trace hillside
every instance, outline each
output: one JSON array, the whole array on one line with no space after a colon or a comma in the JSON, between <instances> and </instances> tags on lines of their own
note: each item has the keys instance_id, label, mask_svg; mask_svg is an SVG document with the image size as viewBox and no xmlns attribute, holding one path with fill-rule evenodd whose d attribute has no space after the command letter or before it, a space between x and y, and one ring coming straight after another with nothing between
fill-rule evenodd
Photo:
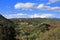
<instances>
[{"instance_id":1,"label":"hillside","mask_svg":"<svg viewBox=\"0 0 60 40\"><path fill-rule=\"evenodd\" d=\"M52 32L56 32L54 30L60 30L60 29L57 29L57 28L60 28L60 19L57 18L17 18L17 19L9 19L12 20L16 24L17 36L16 37L17 39L19 39L19 40L48 40L47 38L48 38L49 35L50 35L50 33L51 33L52 36L52 38L50 39L49 40L55 40L55 37L57 35L53 36L53 34L55 34L55 33L52 33L49 31L52 30ZM56 33L58 35L60 36L60 34L58 34ZM54 39L52 39L54 37ZM58 38L56 40L59 39ZM45 36L43 37L43 36ZM58 32L58 31L57 31ZM47 35L47 36L46 35ZM46 36L46 37L45 37ZM41 37L42 37L42 38Z\"/></svg>"},{"instance_id":2,"label":"hillside","mask_svg":"<svg viewBox=\"0 0 60 40\"><path fill-rule=\"evenodd\" d=\"M14 40L15 40L14 36L15 38L15 26L13 22L8 19L7 19L1 15L0 16L0 40ZM14 39L12 39L12 38L13 38Z\"/></svg>"}]
</instances>

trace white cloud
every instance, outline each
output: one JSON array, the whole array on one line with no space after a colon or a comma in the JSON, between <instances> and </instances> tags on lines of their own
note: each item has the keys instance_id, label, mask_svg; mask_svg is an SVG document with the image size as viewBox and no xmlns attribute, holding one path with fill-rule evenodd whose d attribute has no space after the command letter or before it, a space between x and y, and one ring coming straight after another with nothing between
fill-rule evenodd
<instances>
[{"instance_id":1,"label":"white cloud","mask_svg":"<svg viewBox=\"0 0 60 40\"><path fill-rule=\"evenodd\" d=\"M38 5L37 9L38 8L42 9L44 6L44 4L42 4Z\"/></svg>"},{"instance_id":2,"label":"white cloud","mask_svg":"<svg viewBox=\"0 0 60 40\"><path fill-rule=\"evenodd\" d=\"M50 9L50 6L45 6L44 4L40 4L36 7L39 9Z\"/></svg>"},{"instance_id":3,"label":"white cloud","mask_svg":"<svg viewBox=\"0 0 60 40\"><path fill-rule=\"evenodd\" d=\"M22 18L28 14L18 13L16 14L9 14L3 15L7 18Z\"/></svg>"},{"instance_id":4,"label":"white cloud","mask_svg":"<svg viewBox=\"0 0 60 40\"><path fill-rule=\"evenodd\" d=\"M56 3L54 2L59 2L60 0L48 0L50 1L46 4Z\"/></svg>"},{"instance_id":5,"label":"white cloud","mask_svg":"<svg viewBox=\"0 0 60 40\"><path fill-rule=\"evenodd\" d=\"M59 1L60 1L60 0L49 0L49 2L53 3Z\"/></svg>"},{"instance_id":6,"label":"white cloud","mask_svg":"<svg viewBox=\"0 0 60 40\"><path fill-rule=\"evenodd\" d=\"M30 18L39 18L41 16L37 14L32 14L34 15L30 15Z\"/></svg>"},{"instance_id":7,"label":"white cloud","mask_svg":"<svg viewBox=\"0 0 60 40\"><path fill-rule=\"evenodd\" d=\"M22 9L20 8L25 9L30 9L34 7L35 3L17 3L16 5L15 3L15 7L14 5L15 9Z\"/></svg>"},{"instance_id":8,"label":"white cloud","mask_svg":"<svg viewBox=\"0 0 60 40\"><path fill-rule=\"evenodd\" d=\"M46 6L43 4L39 4L37 7L37 9L45 10L49 10L60 11L60 7L54 6L56 7Z\"/></svg>"},{"instance_id":9,"label":"white cloud","mask_svg":"<svg viewBox=\"0 0 60 40\"><path fill-rule=\"evenodd\" d=\"M60 12L60 7L56 7L58 6L54 7L50 7L51 10L58 11Z\"/></svg>"},{"instance_id":10,"label":"white cloud","mask_svg":"<svg viewBox=\"0 0 60 40\"><path fill-rule=\"evenodd\" d=\"M28 14L19 13L17 14L12 14L15 16L24 16Z\"/></svg>"},{"instance_id":11,"label":"white cloud","mask_svg":"<svg viewBox=\"0 0 60 40\"><path fill-rule=\"evenodd\" d=\"M44 18L46 18L53 17L53 14L43 14L39 17Z\"/></svg>"},{"instance_id":12,"label":"white cloud","mask_svg":"<svg viewBox=\"0 0 60 40\"><path fill-rule=\"evenodd\" d=\"M55 16L52 14L44 14L38 15L40 14L33 14L35 15L30 15L30 18L47 18Z\"/></svg>"}]
</instances>

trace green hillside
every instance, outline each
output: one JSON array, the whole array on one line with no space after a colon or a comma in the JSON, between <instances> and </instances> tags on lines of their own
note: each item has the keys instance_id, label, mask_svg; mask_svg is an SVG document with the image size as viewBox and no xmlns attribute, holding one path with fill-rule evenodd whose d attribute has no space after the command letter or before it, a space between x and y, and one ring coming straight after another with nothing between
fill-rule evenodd
<instances>
[{"instance_id":1,"label":"green hillside","mask_svg":"<svg viewBox=\"0 0 60 40\"><path fill-rule=\"evenodd\" d=\"M16 29L18 32L16 38L20 40L55 40L55 39L58 40L58 37L56 35L53 36L53 34L56 34L60 36L60 34L58 34L60 31L58 31L58 30L60 30L60 19L57 18L18 18L18 19L11 19L16 24ZM52 37L50 38L50 36L49 35L51 35ZM57 30L57 31L54 31L54 30ZM56 36L57 38L54 37ZM55 32L55 33L52 33ZM48 35L46 36L46 35ZM55 29L56 28L56 29ZM59 29L58 28L59 28ZM57 33L56 33L57 32Z\"/></svg>"}]
</instances>

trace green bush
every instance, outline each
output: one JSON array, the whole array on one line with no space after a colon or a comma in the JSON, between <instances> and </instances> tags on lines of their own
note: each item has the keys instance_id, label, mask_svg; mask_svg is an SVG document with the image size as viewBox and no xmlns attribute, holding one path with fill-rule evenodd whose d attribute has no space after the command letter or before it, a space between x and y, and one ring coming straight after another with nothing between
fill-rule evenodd
<instances>
[{"instance_id":1,"label":"green bush","mask_svg":"<svg viewBox=\"0 0 60 40\"><path fill-rule=\"evenodd\" d=\"M35 33L33 34L32 34L28 36L28 40L36 40L37 37L38 39L38 35Z\"/></svg>"}]
</instances>

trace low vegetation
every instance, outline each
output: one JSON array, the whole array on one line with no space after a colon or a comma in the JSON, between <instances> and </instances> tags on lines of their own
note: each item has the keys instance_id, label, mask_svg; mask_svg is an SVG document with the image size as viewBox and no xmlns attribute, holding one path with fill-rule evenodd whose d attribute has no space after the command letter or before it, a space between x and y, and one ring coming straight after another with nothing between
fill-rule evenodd
<instances>
[{"instance_id":1,"label":"low vegetation","mask_svg":"<svg viewBox=\"0 0 60 40\"><path fill-rule=\"evenodd\" d=\"M0 40L60 40L60 19L56 18L26 18L28 19L24 18L11 19L7 19L0 15Z\"/></svg>"}]
</instances>

